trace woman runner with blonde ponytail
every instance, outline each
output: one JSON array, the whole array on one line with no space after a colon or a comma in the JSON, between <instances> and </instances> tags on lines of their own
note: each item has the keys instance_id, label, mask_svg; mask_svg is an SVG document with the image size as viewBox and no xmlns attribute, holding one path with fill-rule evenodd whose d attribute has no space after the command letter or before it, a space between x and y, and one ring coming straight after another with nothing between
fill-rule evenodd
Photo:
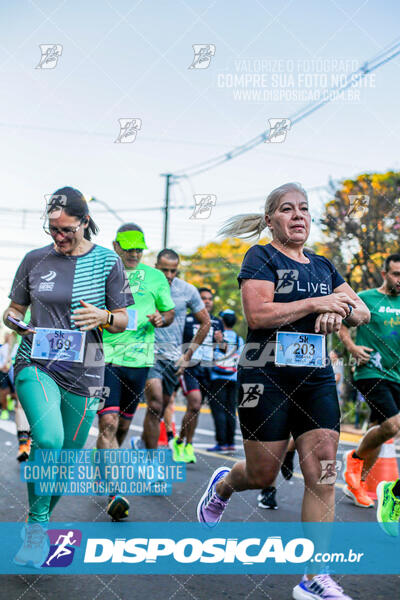
<instances>
[{"instance_id":1,"label":"woman runner with blonde ponytail","mask_svg":"<svg viewBox=\"0 0 400 600\"><path fill-rule=\"evenodd\" d=\"M232 217L220 232L225 236L252 238L269 229L273 241L264 245L256 244L246 252L238 278L244 311L248 326L247 340L241 355L238 372L239 397L238 412L244 442L245 460L236 463L232 469L221 467L213 473L197 509L198 520L212 527L218 523L233 492L267 488L277 477L291 434L294 438L305 483L302 510L302 521L321 522L334 521L334 478L324 485L324 465L330 465L330 474L334 473L339 434L340 413L333 370L326 356L326 335L339 330L343 318L352 325L369 322L370 316L367 307L344 280L330 261L304 248L310 229L311 219L306 191L298 183L287 183L273 190L266 199L264 214L246 214ZM319 598L350 600L328 574L305 577L293 590L293 598L300 600Z\"/></svg>"}]
</instances>

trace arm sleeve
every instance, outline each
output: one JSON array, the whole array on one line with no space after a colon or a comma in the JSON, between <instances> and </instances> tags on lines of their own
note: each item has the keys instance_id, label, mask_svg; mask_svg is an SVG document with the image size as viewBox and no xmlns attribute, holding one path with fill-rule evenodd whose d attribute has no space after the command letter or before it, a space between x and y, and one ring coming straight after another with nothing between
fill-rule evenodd
<instances>
[{"instance_id":1,"label":"arm sleeve","mask_svg":"<svg viewBox=\"0 0 400 600\"><path fill-rule=\"evenodd\" d=\"M18 304L25 306L29 306L31 303L30 291L29 286L29 277L28 260L26 255L20 265L15 275L9 296L10 299Z\"/></svg>"},{"instance_id":2,"label":"arm sleeve","mask_svg":"<svg viewBox=\"0 0 400 600\"><path fill-rule=\"evenodd\" d=\"M275 283L277 279L276 271L271 261L263 251L262 246L256 245L248 250L244 258L238 278L239 286L240 287L242 280L249 279L270 281Z\"/></svg>"},{"instance_id":3,"label":"arm sleeve","mask_svg":"<svg viewBox=\"0 0 400 600\"><path fill-rule=\"evenodd\" d=\"M203 302L198 291L195 287L191 285L191 292L192 292L189 299L188 300L188 306L190 309L192 313L196 313L203 309L205 307Z\"/></svg>"},{"instance_id":4,"label":"arm sleeve","mask_svg":"<svg viewBox=\"0 0 400 600\"><path fill-rule=\"evenodd\" d=\"M160 272L161 278L155 294L155 302L157 310L161 312L165 312L174 309L175 305L172 299L171 295L170 286L164 274Z\"/></svg>"},{"instance_id":5,"label":"arm sleeve","mask_svg":"<svg viewBox=\"0 0 400 600\"><path fill-rule=\"evenodd\" d=\"M120 308L124 308L133 305L134 301L126 274L121 259L118 257L106 280L106 306L110 311Z\"/></svg>"},{"instance_id":6,"label":"arm sleeve","mask_svg":"<svg viewBox=\"0 0 400 600\"><path fill-rule=\"evenodd\" d=\"M333 289L335 289L344 283L345 283L345 281L341 274L338 272L336 268L332 265L333 269L332 278L332 283Z\"/></svg>"}]
</instances>

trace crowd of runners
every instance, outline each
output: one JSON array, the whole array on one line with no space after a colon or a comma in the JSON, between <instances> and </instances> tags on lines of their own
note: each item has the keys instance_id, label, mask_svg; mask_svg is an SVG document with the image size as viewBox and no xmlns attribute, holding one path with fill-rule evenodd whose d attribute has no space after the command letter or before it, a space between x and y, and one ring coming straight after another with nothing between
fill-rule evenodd
<instances>
[{"instance_id":1,"label":"crowd of runners","mask_svg":"<svg viewBox=\"0 0 400 600\"><path fill-rule=\"evenodd\" d=\"M213 281L206 281L199 290L179 277L179 255L168 247L159 252L154 268L141 261L146 246L144 231L135 223L126 223L117 230L111 251L92 242L98 231L83 195L71 186L57 190L48 201L44 228L52 243L26 254L17 270L10 293L10 304L3 316L9 332L0 351L0 384L1 418L7 419L10 397L16 404L16 420L19 442L18 460L32 459L34 449L83 449L96 414L99 425L97 449L117 449L130 442L134 449L157 449L162 420L174 462L196 463L193 441L201 406L208 403L215 427L215 445L207 449L216 455L235 452L236 414L239 419L246 459L235 462L232 469L222 466L212 473L197 507L197 519L211 528L218 524L233 493L250 489L261 490L257 500L261 508L277 508L275 481L280 470L286 480L293 476L293 458L296 450L305 485L300 519L306 522L329 522L335 519L335 483L321 485L322 465L328 463L335 469L341 418L335 375L327 351L326 337L335 331L357 363L353 381L371 408L371 427L355 450L345 454L345 492L358 507L369 508L375 504L366 492L365 479L377 459L382 444L399 433L400 421L400 254L388 255L382 268L382 286L356 294L329 260L305 248L311 223L307 194L299 184L287 183L269 193L263 213L231 217L220 234L230 237L257 237L267 228L272 242L253 245L244 256L237 281L248 329L246 342L235 332L236 314L230 307L214 315ZM28 516L23 544L14 560L19 564L32 564L32 547L41 545L47 524L60 497L37 495L33 483L28 483ZM326 573L307 573L292 592L296 600L317 598L350 600L340 586ZM400 515L400 482L381 482L378 487L377 516L388 534L397 535ZM107 512L114 521L128 517L129 500L116 492L107 499ZM172 418L177 389L181 389L187 405L179 431L174 436ZM147 405L141 436L126 440L138 403ZM354 342L349 329L357 328Z\"/></svg>"}]
</instances>

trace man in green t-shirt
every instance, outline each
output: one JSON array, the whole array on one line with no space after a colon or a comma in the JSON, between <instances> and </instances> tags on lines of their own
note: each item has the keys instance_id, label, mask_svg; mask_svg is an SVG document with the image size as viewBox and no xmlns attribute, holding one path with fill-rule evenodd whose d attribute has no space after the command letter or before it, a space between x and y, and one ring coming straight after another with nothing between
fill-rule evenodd
<instances>
[{"instance_id":1,"label":"man in green t-shirt","mask_svg":"<svg viewBox=\"0 0 400 600\"><path fill-rule=\"evenodd\" d=\"M371 409L371 421L378 423L366 433L355 451L349 451L345 457L345 471L344 475L347 485L345 492L357 506L368 508L375 505L366 492L365 479L377 458L382 444L397 434L400 429L400 254L393 254L386 258L382 272L383 284L378 288L360 292L359 295L372 313L370 322L357 328L356 341L352 340L349 329L342 325L339 335L347 349L357 362L354 377L357 388L365 398Z\"/></svg>"},{"instance_id":2,"label":"man in green t-shirt","mask_svg":"<svg viewBox=\"0 0 400 600\"><path fill-rule=\"evenodd\" d=\"M174 318L174 303L171 297L169 284L164 274L159 270L141 263L143 249L147 248L142 230L137 224L129 223L121 226L117 232L116 239L113 243L115 252L120 256L125 267L130 288L135 303L128 307L129 322L127 328L123 333L110 335L105 328L103 334L104 350L106 362L102 406L99 412L99 433L96 448L103 449L118 448L122 445L139 402L143 399L148 370L154 364L154 348L155 328L165 327L171 324ZM115 520L127 516L129 505L126 499L120 496L109 499L108 512Z\"/></svg>"}]
</instances>

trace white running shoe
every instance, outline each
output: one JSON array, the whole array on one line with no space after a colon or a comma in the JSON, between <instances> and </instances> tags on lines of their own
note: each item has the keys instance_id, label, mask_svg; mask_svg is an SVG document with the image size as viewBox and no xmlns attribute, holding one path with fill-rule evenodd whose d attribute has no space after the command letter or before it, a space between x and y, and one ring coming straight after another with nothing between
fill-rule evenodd
<instances>
[{"instance_id":1,"label":"white running shoe","mask_svg":"<svg viewBox=\"0 0 400 600\"><path fill-rule=\"evenodd\" d=\"M294 600L352 600L348 595L344 594L343 590L327 573L314 576L310 581L305 575L302 580L293 590L292 596Z\"/></svg>"},{"instance_id":2,"label":"white running shoe","mask_svg":"<svg viewBox=\"0 0 400 600\"><path fill-rule=\"evenodd\" d=\"M45 561L48 555L50 546L46 529L39 523L26 523L22 535L24 541L14 558L14 563L21 565L32 565L37 568L41 567Z\"/></svg>"}]
</instances>

